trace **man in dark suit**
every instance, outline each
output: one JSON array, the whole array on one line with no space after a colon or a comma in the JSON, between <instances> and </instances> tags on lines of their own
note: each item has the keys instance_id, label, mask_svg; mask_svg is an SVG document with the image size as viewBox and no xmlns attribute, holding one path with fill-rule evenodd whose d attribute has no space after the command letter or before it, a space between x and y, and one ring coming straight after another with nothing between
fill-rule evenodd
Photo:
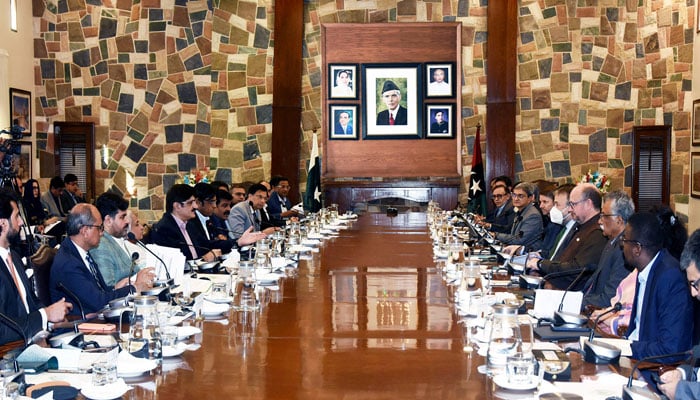
<instances>
[{"instance_id":1,"label":"man in dark suit","mask_svg":"<svg viewBox=\"0 0 700 400\"><path fill-rule=\"evenodd\" d=\"M401 92L398 86L391 80L386 80L383 85L382 92L382 98L387 108L386 110L382 111L377 114L376 125L407 125L407 109L400 105L401 97Z\"/></svg>"},{"instance_id":2,"label":"man in dark suit","mask_svg":"<svg viewBox=\"0 0 700 400\"><path fill-rule=\"evenodd\" d=\"M583 286L584 296L582 306L585 307L589 305L599 308L610 307L610 300L616 293L617 286L630 272L625 266L621 247L619 241L624 231L626 223L635 210L634 202L624 191L616 190L605 195L603 205L598 220L608 241L602 251L597 268Z\"/></svg>"},{"instance_id":3,"label":"man in dark suit","mask_svg":"<svg viewBox=\"0 0 700 400\"><path fill-rule=\"evenodd\" d=\"M162 246L179 248L187 260L202 258L205 262L213 261L222 254L220 249L211 249L206 242L195 242L196 238L192 238L187 227L188 222L196 217L195 211L198 207L195 196L195 188L185 184L176 184L171 187L166 196L166 210L161 219L154 225L149 238L151 242Z\"/></svg>"},{"instance_id":4,"label":"man in dark suit","mask_svg":"<svg viewBox=\"0 0 700 400\"><path fill-rule=\"evenodd\" d=\"M214 228L218 234L222 234L230 239L234 239L231 230L228 220L233 201L233 197L228 191L222 190L218 190L216 193L216 206L213 214L210 219Z\"/></svg>"},{"instance_id":5,"label":"man in dark suit","mask_svg":"<svg viewBox=\"0 0 700 400\"><path fill-rule=\"evenodd\" d=\"M430 126L430 133L449 133L449 126L448 122L444 120L444 111L439 110L435 113L434 118L434 122Z\"/></svg>"},{"instance_id":6,"label":"man in dark suit","mask_svg":"<svg viewBox=\"0 0 700 400\"><path fill-rule=\"evenodd\" d=\"M289 179L282 176L273 176L270 182L272 189L267 202L267 210L271 219L283 222L290 218L298 217L298 212L292 209L292 205L287 196L290 190ZM287 223L285 223L279 225L281 226Z\"/></svg>"},{"instance_id":7,"label":"man in dark suit","mask_svg":"<svg viewBox=\"0 0 700 400\"><path fill-rule=\"evenodd\" d=\"M74 174L70 173L66 174L64 178L65 188L61 196L62 207L65 213L67 213L77 204L86 202L83 195L78 183L78 177Z\"/></svg>"},{"instance_id":8,"label":"man in dark suit","mask_svg":"<svg viewBox=\"0 0 700 400\"><path fill-rule=\"evenodd\" d=\"M535 185L527 182L520 182L513 190L511 197L513 201L513 206L518 208L510 233L494 233L496 239L507 245L521 245L528 249L539 249L541 246L541 242L543 231L543 222L542 217L538 209L533 205Z\"/></svg>"},{"instance_id":9,"label":"man in dark suit","mask_svg":"<svg viewBox=\"0 0 700 400\"><path fill-rule=\"evenodd\" d=\"M636 359L685 351L692 347L693 311L687 280L680 268L679 262L663 248L665 237L655 214L649 213L639 213L630 217L621 239L625 261L638 271L637 283L627 338L631 340L632 358ZM678 361L674 359L666 359L654 360L660 362L669 362Z\"/></svg>"},{"instance_id":10,"label":"man in dark suit","mask_svg":"<svg viewBox=\"0 0 700 400\"><path fill-rule=\"evenodd\" d=\"M482 224L486 229L494 232L509 233L511 230L515 216L515 210L514 210L509 189L504 184L497 184L492 190L492 200L495 206L492 212L489 213L483 221Z\"/></svg>"},{"instance_id":11,"label":"man in dark suit","mask_svg":"<svg viewBox=\"0 0 700 400\"><path fill-rule=\"evenodd\" d=\"M216 190L209 183L200 182L195 185L195 197L197 204L197 208L195 212L196 217L191 219L187 223L186 228L193 242L204 248L214 249L218 249L223 253L229 253L234 245L234 241L227 238L225 234L215 227L212 219L217 201Z\"/></svg>"},{"instance_id":12,"label":"man in dark suit","mask_svg":"<svg viewBox=\"0 0 700 400\"><path fill-rule=\"evenodd\" d=\"M601 197L597 188L592 184L579 184L571 191L569 204L576 224L569 234L571 239L565 239L567 244L550 259L541 259L533 258L528 261L528 267L539 271L544 275L555 273L562 273L565 275L549 280L553 287L564 290L574 283L574 287L571 289L580 290L588 277L595 269L600 259L601 253L607 242L598 224L601 204ZM580 273L583 273L583 277L574 282Z\"/></svg>"},{"instance_id":13,"label":"man in dark suit","mask_svg":"<svg viewBox=\"0 0 700 400\"><path fill-rule=\"evenodd\" d=\"M249 232L257 233L261 231L261 209L265 207L267 201L268 195L267 189L261 184L252 184L248 190L248 197L247 201L241 202L235 205L231 210L228 221L234 236L238 238L242 238L243 234ZM275 231L275 227L270 227L262 230L263 234L270 234Z\"/></svg>"},{"instance_id":14,"label":"man in dark suit","mask_svg":"<svg viewBox=\"0 0 700 400\"><path fill-rule=\"evenodd\" d=\"M350 115L348 111L342 111L338 112L338 119L335 124L334 135L353 135L353 128L350 122Z\"/></svg>"},{"instance_id":15,"label":"man in dark suit","mask_svg":"<svg viewBox=\"0 0 700 400\"><path fill-rule=\"evenodd\" d=\"M5 316L15 322L17 327L6 321L0 319L0 345L17 340L28 339L40 331L49 329L49 322L54 323L64 321L66 314L73 306L63 298L48 307L44 307L34 293L26 275L21 259L10 247L11 243L19 237L19 232L23 224L19 211L17 197L10 191L3 188L0 192L0 311Z\"/></svg>"},{"instance_id":16,"label":"man in dark suit","mask_svg":"<svg viewBox=\"0 0 700 400\"><path fill-rule=\"evenodd\" d=\"M52 301L57 301L72 292L80 301L86 314L100 311L109 301L126 296L134 292L139 292L152 287L152 277L147 274L139 274L132 285L127 285L120 288L115 288L106 283L89 251L99 245L103 230L101 215L95 206L85 203L81 203L73 207L68 216L66 229L68 237L62 242L54 260L50 277L50 293ZM79 315L79 307L74 307L71 314Z\"/></svg>"}]
</instances>

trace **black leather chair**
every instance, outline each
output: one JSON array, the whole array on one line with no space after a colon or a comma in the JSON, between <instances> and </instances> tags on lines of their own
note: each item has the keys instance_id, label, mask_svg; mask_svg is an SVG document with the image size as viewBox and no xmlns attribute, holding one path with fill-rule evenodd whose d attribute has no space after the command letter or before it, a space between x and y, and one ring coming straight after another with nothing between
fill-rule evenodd
<instances>
[{"instance_id":1,"label":"black leather chair","mask_svg":"<svg viewBox=\"0 0 700 400\"><path fill-rule=\"evenodd\" d=\"M46 306L52 304L50 295L49 284L51 268L57 249L46 245L41 245L37 251L29 258L30 267L34 270L33 279L35 293L42 303Z\"/></svg>"}]
</instances>

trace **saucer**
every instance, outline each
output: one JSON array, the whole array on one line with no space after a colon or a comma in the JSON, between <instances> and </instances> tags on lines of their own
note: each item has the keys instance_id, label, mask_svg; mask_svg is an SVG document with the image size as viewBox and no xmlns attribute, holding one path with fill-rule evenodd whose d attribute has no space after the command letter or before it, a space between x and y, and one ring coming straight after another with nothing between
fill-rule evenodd
<instances>
[{"instance_id":1,"label":"saucer","mask_svg":"<svg viewBox=\"0 0 700 400\"><path fill-rule=\"evenodd\" d=\"M500 375L494 375L493 380L496 385L502 388L510 390L521 390L519 391L527 390L531 390L537 388L540 382L539 378L534 376L527 382L519 383L512 383L508 381L507 375L502 374Z\"/></svg>"},{"instance_id":2,"label":"saucer","mask_svg":"<svg viewBox=\"0 0 700 400\"><path fill-rule=\"evenodd\" d=\"M182 326L177 328L177 334L178 340L183 340L189 337L202 332L201 329L193 326Z\"/></svg>"},{"instance_id":3,"label":"saucer","mask_svg":"<svg viewBox=\"0 0 700 400\"><path fill-rule=\"evenodd\" d=\"M97 400L108 400L122 397L131 387L125 383L123 379L118 379L116 382L102 386L85 385L80 392L87 398Z\"/></svg>"},{"instance_id":4,"label":"saucer","mask_svg":"<svg viewBox=\"0 0 700 400\"><path fill-rule=\"evenodd\" d=\"M204 298L205 300L210 302L219 304L230 303L233 301L233 297L229 296L223 297L217 297L205 296Z\"/></svg>"},{"instance_id":5,"label":"saucer","mask_svg":"<svg viewBox=\"0 0 700 400\"><path fill-rule=\"evenodd\" d=\"M175 357L181 355L186 350L188 346L186 343L180 342L173 346L163 346L162 349L162 356L165 357Z\"/></svg>"}]
</instances>

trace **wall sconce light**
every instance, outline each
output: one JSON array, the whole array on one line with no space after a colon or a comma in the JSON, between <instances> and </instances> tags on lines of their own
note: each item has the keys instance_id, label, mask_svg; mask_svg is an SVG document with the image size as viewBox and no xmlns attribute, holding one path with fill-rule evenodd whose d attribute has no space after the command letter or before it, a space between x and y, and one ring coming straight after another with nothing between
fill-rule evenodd
<instances>
[{"instance_id":1,"label":"wall sconce light","mask_svg":"<svg viewBox=\"0 0 700 400\"><path fill-rule=\"evenodd\" d=\"M12 31L16 32L18 31L17 10L17 0L10 0L10 27Z\"/></svg>"}]
</instances>

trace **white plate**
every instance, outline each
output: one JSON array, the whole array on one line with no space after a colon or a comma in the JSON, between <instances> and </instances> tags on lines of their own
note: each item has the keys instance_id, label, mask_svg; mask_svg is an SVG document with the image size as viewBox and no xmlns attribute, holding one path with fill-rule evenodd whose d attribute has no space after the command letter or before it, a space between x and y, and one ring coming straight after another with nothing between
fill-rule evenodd
<instances>
[{"instance_id":1,"label":"white plate","mask_svg":"<svg viewBox=\"0 0 700 400\"><path fill-rule=\"evenodd\" d=\"M214 303L222 304L227 303L227 304L232 302L233 301L233 297L229 296L221 298L213 297L209 296L205 296L204 299L207 301Z\"/></svg>"},{"instance_id":2,"label":"white plate","mask_svg":"<svg viewBox=\"0 0 700 400\"><path fill-rule=\"evenodd\" d=\"M529 382L519 383L509 383L507 375L494 375L493 380L496 385L502 388L512 390L531 390L537 388L540 382L538 377L533 376Z\"/></svg>"},{"instance_id":3,"label":"white plate","mask_svg":"<svg viewBox=\"0 0 700 400\"><path fill-rule=\"evenodd\" d=\"M117 373L119 377L134 377L139 376L156 368L158 364L156 360L150 360L141 358L137 358L125 351L121 351L117 359Z\"/></svg>"},{"instance_id":4,"label":"white plate","mask_svg":"<svg viewBox=\"0 0 700 400\"><path fill-rule=\"evenodd\" d=\"M206 304L206 303L202 306L201 313L204 316L217 316L228 312L230 308L228 304L218 304L212 303Z\"/></svg>"},{"instance_id":5,"label":"white plate","mask_svg":"<svg viewBox=\"0 0 700 400\"><path fill-rule=\"evenodd\" d=\"M200 328L192 326L182 326L177 328L177 334L178 340L183 340L189 337L202 332Z\"/></svg>"},{"instance_id":6,"label":"white plate","mask_svg":"<svg viewBox=\"0 0 700 400\"><path fill-rule=\"evenodd\" d=\"M163 346L162 349L162 356L165 357L175 357L181 355L186 350L188 346L186 343L180 342L173 346Z\"/></svg>"},{"instance_id":7,"label":"white plate","mask_svg":"<svg viewBox=\"0 0 700 400\"><path fill-rule=\"evenodd\" d=\"M118 379L116 382L102 386L96 386L88 385L82 388L81 393L87 398L97 400L109 400L122 397L131 387L125 383L123 379Z\"/></svg>"}]
</instances>

